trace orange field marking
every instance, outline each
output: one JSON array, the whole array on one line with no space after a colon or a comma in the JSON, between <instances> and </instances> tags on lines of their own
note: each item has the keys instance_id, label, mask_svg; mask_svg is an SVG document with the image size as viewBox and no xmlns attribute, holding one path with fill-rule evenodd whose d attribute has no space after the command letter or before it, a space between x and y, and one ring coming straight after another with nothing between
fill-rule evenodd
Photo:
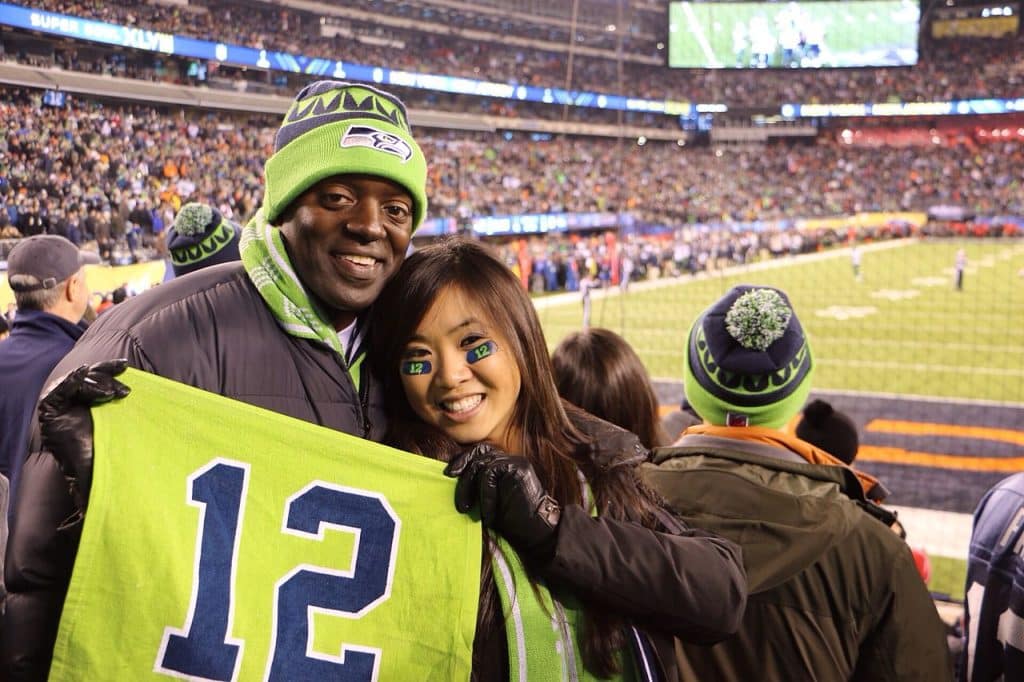
<instances>
[{"instance_id":1,"label":"orange field marking","mask_svg":"<svg viewBox=\"0 0 1024 682\"><path fill-rule=\"evenodd\" d=\"M1024 469L1024 457L997 458L993 457L975 457L913 451L902 448L870 445L861 445L857 453L856 462L869 461L964 470L986 472L1004 472L1013 473Z\"/></svg>"},{"instance_id":2,"label":"orange field marking","mask_svg":"<svg viewBox=\"0 0 1024 682\"><path fill-rule=\"evenodd\" d=\"M1024 446L1024 432L1008 429L921 422L876 419L871 421L865 427L867 431L911 435L936 436L948 436L964 438L972 438L1005 442Z\"/></svg>"}]
</instances>

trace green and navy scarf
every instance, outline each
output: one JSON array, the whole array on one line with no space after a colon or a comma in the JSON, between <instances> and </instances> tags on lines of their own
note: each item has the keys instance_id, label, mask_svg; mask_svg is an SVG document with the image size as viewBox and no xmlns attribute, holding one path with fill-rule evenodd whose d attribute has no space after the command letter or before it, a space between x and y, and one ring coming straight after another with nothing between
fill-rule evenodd
<instances>
[{"instance_id":1,"label":"green and navy scarf","mask_svg":"<svg viewBox=\"0 0 1024 682\"><path fill-rule=\"evenodd\" d=\"M279 229L267 222L262 206L242 230L239 248L242 262L249 277L284 331L292 336L321 342L334 350L341 358L347 368L357 391L360 385L359 375L364 353L358 352L348 356L333 326L324 320L314 306L291 264Z\"/></svg>"},{"instance_id":2,"label":"green and navy scarf","mask_svg":"<svg viewBox=\"0 0 1024 682\"><path fill-rule=\"evenodd\" d=\"M578 639L583 619L583 606L573 595L552 589L541 580L532 585L525 566L517 553L506 540L495 533L487 538L495 581L502 607L508 645L510 682L528 682L532 680L559 680L563 682L595 682L599 679L584 667ZM623 682L656 682L659 677L649 643L633 625L626 625L627 645L620 653L620 673L609 678ZM584 493L583 506L597 517L597 509L588 484L580 473Z\"/></svg>"}]
</instances>

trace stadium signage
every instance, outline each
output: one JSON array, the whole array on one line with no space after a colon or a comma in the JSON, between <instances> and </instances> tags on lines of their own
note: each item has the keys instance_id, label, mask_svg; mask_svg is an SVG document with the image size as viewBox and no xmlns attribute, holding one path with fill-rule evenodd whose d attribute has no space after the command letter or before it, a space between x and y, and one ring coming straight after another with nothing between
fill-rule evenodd
<instances>
[{"instance_id":1,"label":"stadium signage","mask_svg":"<svg viewBox=\"0 0 1024 682\"><path fill-rule=\"evenodd\" d=\"M21 8L9 5L0 5L0 18L4 24L37 30L43 32L109 44L169 54L175 54L175 35L89 20L64 15Z\"/></svg>"},{"instance_id":2,"label":"stadium signage","mask_svg":"<svg viewBox=\"0 0 1024 682\"><path fill-rule=\"evenodd\" d=\"M784 104L779 111L784 118L866 117L876 116L883 117L906 116L963 115L998 114L1024 110L1024 98L1012 100L988 99L956 100L948 102L875 103L859 104L848 103L836 104Z\"/></svg>"},{"instance_id":3,"label":"stadium signage","mask_svg":"<svg viewBox=\"0 0 1024 682\"><path fill-rule=\"evenodd\" d=\"M621 224L632 222L631 218L625 214L605 213L565 213L561 214L542 214L504 215L475 218L471 222L471 228L474 234L481 236L494 236L520 234L538 234L590 229L613 228Z\"/></svg>"},{"instance_id":4,"label":"stadium signage","mask_svg":"<svg viewBox=\"0 0 1024 682\"><path fill-rule=\"evenodd\" d=\"M627 111L664 112L689 112L688 102L644 99L590 92L482 81L434 74L418 73L252 48L139 29L54 13L36 11L0 2L0 24L74 38L197 59L215 60L226 64L384 84L461 94Z\"/></svg>"},{"instance_id":5,"label":"stadium signage","mask_svg":"<svg viewBox=\"0 0 1024 682\"><path fill-rule=\"evenodd\" d=\"M626 111L640 111L685 116L695 112L722 112L729 108L724 104L633 98L617 95L483 81L433 74L418 73L220 43L91 20L0 3L0 24L67 37L196 59L213 60L237 66L242 66L469 95ZM1013 100L991 99L958 100L950 102L786 104L780 108L784 118L997 114L1024 110L1024 98Z\"/></svg>"}]
</instances>

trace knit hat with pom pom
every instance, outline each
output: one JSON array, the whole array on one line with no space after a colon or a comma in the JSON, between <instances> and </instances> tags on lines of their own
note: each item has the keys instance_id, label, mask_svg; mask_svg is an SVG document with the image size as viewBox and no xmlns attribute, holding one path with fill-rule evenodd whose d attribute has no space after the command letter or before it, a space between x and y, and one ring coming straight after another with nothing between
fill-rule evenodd
<instances>
[{"instance_id":1,"label":"knit hat with pom pom","mask_svg":"<svg viewBox=\"0 0 1024 682\"><path fill-rule=\"evenodd\" d=\"M222 217L218 210L206 205L197 203L188 203L180 209L175 219L173 227L168 232L167 243L175 276L180 276L211 265L239 260L239 239L241 228L233 222Z\"/></svg>"},{"instance_id":2,"label":"knit hat with pom pom","mask_svg":"<svg viewBox=\"0 0 1024 682\"><path fill-rule=\"evenodd\" d=\"M684 374L684 389L688 400L698 414L709 423L722 426L759 426L781 428L801 409L811 389L812 355L806 337L785 293L772 287L741 285L735 287L698 317L689 331Z\"/></svg>"}]
</instances>

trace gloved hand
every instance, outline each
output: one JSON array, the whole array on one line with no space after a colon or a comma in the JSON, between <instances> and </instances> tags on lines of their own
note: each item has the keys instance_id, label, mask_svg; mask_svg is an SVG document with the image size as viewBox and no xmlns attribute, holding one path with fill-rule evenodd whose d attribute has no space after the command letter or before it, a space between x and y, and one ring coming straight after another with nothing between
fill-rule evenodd
<instances>
[{"instance_id":1,"label":"gloved hand","mask_svg":"<svg viewBox=\"0 0 1024 682\"><path fill-rule=\"evenodd\" d=\"M456 486L455 502L458 512L466 513L477 504L483 525L499 532L522 554L538 560L550 558L554 550L560 516L559 503L547 494L529 461L524 457L511 455L487 444L479 444L456 456L446 467L445 474L459 479Z\"/></svg>"},{"instance_id":2,"label":"gloved hand","mask_svg":"<svg viewBox=\"0 0 1024 682\"><path fill-rule=\"evenodd\" d=\"M127 396L131 389L115 378L127 368L127 360L119 359L81 366L64 377L45 394L38 406L42 448L52 454L64 473L78 513L85 513L91 484L93 455L93 424L89 407Z\"/></svg>"}]
</instances>

